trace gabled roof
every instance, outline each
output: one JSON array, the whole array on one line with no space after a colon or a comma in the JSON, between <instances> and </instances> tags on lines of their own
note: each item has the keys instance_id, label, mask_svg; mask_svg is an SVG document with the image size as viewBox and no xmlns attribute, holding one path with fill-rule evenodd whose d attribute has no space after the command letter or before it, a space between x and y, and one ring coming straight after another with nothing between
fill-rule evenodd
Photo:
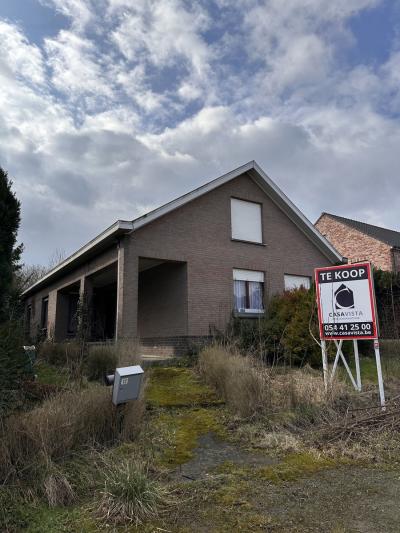
<instances>
[{"instance_id":1,"label":"gabled roof","mask_svg":"<svg viewBox=\"0 0 400 533\"><path fill-rule=\"evenodd\" d=\"M346 225L363 233L389 245L393 247L400 248L400 232L373 225L363 222L343 217L329 213L322 213L320 219L324 214Z\"/></svg>"},{"instance_id":2,"label":"gabled roof","mask_svg":"<svg viewBox=\"0 0 400 533\"><path fill-rule=\"evenodd\" d=\"M331 244L327 239L325 239L313 225L282 191L268 176L257 163L253 160L217 178L182 196L177 198L166 204L138 218L133 220L133 231L149 223L186 204L241 175L246 174L255 181L258 185L286 214L331 262L343 262L344 258L340 254Z\"/></svg>"},{"instance_id":3,"label":"gabled roof","mask_svg":"<svg viewBox=\"0 0 400 533\"><path fill-rule=\"evenodd\" d=\"M118 221L98 236L62 262L49 272L40 280L23 292L25 296L29 293L45 285L68 270L77 266L112 242L115 242L115 238L122 234L137 230L142 227L228 182L244 174L248 175L267 195L296 225L314 244L328 260L334 263L343 262L344 258L339 253L319 232L314 226L267 175L255 161L251 161L197 188L186 194L175 199L152 211L131 221Z\"/></svg>"}]
</instances>

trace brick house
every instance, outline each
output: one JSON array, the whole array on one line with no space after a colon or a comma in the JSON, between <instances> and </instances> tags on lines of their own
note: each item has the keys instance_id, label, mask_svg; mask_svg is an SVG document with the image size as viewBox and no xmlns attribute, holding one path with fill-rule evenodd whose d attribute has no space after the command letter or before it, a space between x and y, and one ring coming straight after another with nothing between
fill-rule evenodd
<instances>
[{"instance_id":1,"label":"brick house","mask_svg":"<svg viewBox=\"0 0 400 533\"><path fill-rule=\"evenodd\" d=\"M327 238L338 251L352 262L367 260L377 267L387 271L400 272L400 232L327 213L322 213L315 225L322 235Z\"/></svg>"},{"instance_id":2,"label":"brick house","mask_svg":"<svg viewBox=\"0 0 400 533\"><path fill-rule=\"evenodd\" d=\"M143 350L178 352L184 350L188 343L208 337L213 328L224 329L233 312L240 317L259 317L263 315L265 302L272 294L301 285L309 286L314 268L341 262L343 258L292 203L255 162L250 162L132 221L118 221L57 266L24 292L27 331L32 337L39 331L58 341L74 337L77 330L77 310L79 298L84 296L90 310L90 340L140 338Z\"/></svg>"}]
</instances>

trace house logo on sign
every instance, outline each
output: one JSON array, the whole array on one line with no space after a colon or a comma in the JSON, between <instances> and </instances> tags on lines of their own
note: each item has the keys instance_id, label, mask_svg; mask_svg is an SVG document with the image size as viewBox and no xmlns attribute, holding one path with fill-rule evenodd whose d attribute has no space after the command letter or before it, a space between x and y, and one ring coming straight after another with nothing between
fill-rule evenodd
<instances>
[{"instance_id":1,"label":"house logo on sign","mask_svg":"<svg viewBox=\"0 0 400 533\"><path fill-rule=\"evenodd\" d=\"M354 293L350 288L343 284L341 284L334 293L335 297L335 307L337 310L344 309L354 309Z\"/></svg>"}]
</instances>

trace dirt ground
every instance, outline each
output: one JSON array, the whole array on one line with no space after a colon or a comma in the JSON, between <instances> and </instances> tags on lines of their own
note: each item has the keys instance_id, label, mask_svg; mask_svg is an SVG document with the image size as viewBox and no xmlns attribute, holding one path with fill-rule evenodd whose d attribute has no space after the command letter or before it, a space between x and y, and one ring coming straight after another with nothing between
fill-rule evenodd
<instances>
[{"instance_id":1,"label":"dirt ground","mask_svg":"<svg viewBox=\"0 0 400 533\"><path fill-rule=\"evenodd\" d=\"M266 464L278 464L278 459L258 454L246 452L235 446L219 440L209 434L201 437L194 458L176 471L176 475L192 485L186 493L196 493L196 482L200 488L200 493L210 490L211 496L203 503L204 507L196 512L178 513L177 520L180 524L174 531L186 530L196 532L239 530L244 531L297 532L367 533L400 532L400 471L392 471L377 467L344 466L317 471L295 480L273 483L257 478L257 468ZM242 469L249 469L246 476L233 474L218 477L218 468L230 461ZM224 518L227 514L231 515L224 525ZM249 519L246 525L246 515Z\"/></svg>"},{"instance_id":2,"label":"dirt ground","mask_svg":"<svg viewBox=\"0 0 400 533\"><path fill-rule=\"evenodd\" d=\"M165 379L168 369L158 375L159 381L168 383L168 390L157 389L162 398L163 409L168 410L169 401L172 407L168 414L169 438L160 445L170 447L181 458L174 463L173 454L166 455L167 479L175 495L176 502L158 523L145 526L142 531L193 532L197 533L235 531L261 532L259 531L302 533L312 532L351 533L369 533L400 532L400 466L397 462L380 464L378 459L370 462L342 461L315 457L306 452L279 454L246 446L224 429L224 407L211 402L207 408L203 389L201 407L196 404L196 398L191 398L189 404L185 406L183 389L179 384L183 378L190 391L197 390L198 384L190 388L191 370L171 371L170 379ZM215 420L210 424L201 423L196 431L196 417L204 420L204 410ZM191 432L187 431L181 420L191 419ZM174 390L179 391L180 406L174 398ZM186 457L179 452L182 446L186 449ZM187 436L192 444L188 446L186 440ZM166 416L158 413L155 417Z\"/></svg>"}]
</instances>

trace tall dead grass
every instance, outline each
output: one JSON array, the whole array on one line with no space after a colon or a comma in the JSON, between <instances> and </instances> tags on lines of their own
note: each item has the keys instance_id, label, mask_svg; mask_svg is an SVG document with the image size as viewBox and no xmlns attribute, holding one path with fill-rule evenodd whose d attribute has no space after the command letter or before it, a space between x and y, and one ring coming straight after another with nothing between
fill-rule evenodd
<instances>
[{"instance_id":1,"label":"tall dead grass","mask_svg":"<svg viewBox=\"0 0 400 533\"><path fill-rule=\"evenodd\" d=\"M7 483L14 479L21 479L30 481L41 480L47 492L56 484L64 488L63 493L68 495L68 484L61 481L57 468L52 467L59 462L67 459L80 450L93 447L98 448L112 443L118 440L132 440L139 432L145 406L143 399L128 403L117 411L111 401L111 389L99 386L91 386L86 389L66 391L45 401L39 406L28 412L15 414L3 421L0 430L0 483Z\"/></svg>"},{"instance_id":2,"label":"tall dead grass","mask_svg":"<svg viewBox=\"0 0 400 533\"><path fill-rule=\"evenodd\" d=\"M335 382L328 397L325 392L322 376L310 368L298 369L287 369L266 367L252 357L244 357L238 353L232 352L227 348L216 345L204 349L199 355L198 369L203 379L217 391L235 413L242 417L248 417L275 412L293 410L303 410L309 417L311 411L315 408L333 405L346 396L346 391L344 385Z\"/></svg>"},{"instance_id":3,"label":"tall dead grass","mask_svg":"<svg viewBox=\"0 0 400 533\"><path fill-rule=\"evenodd\" d=\"M39 346L38 355L48 363L55 366L59 366L67 369L71 378L75 380L81 378L83 373L83 367L86 355L86 348L84 344L74 341L60 343L56 343L49 340L44 342Z\"/></svg>"},{"instance_id":4,"label":"tall dead grass","mask_svg":"<svg viewBox=\"0 0 400 533\"><path fill-rule=\"evenodd\" d=\"M119 341L116 343L107 343L88 345L88 353L85 364L85 370L88 378L92 380L101 379L106 373L113 372L118 366L129 366L139 364L141 359L139 353L139 345L136 340L129 339Z\"/></svg>"},{"instance_id":5,"label":"tall dead grass","mask_svg":"<svg viewBox=\"0 0 400 533\"><path fill-rule=\"evenodd\" d=\"M97 380L102 378L107 372L113 372L116 367L135 365L140 363L140 353L138 340L134 339L126 339L113 343L81 343L74 341L62 342L58 343L50 341L46 341L39 346L38 356L51 365L66 368L72 380L78 380L85 376L92 380Z\"/></svg>"}]
</instances>

